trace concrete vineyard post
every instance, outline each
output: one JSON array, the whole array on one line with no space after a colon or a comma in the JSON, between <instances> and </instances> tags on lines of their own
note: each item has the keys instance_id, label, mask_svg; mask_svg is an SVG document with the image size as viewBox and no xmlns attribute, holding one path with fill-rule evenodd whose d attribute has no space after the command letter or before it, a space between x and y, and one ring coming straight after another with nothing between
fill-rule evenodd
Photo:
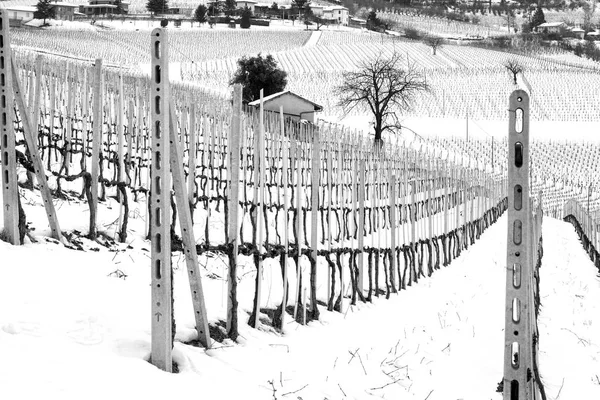
<instances>
[{"instance_id":1,"label":"concrete vineyard post","mask_svg":"<svg viewBox=\"0 0 600 400\"><path fill-rule=\"evenodd\" d=\"M533 268L531 254L531 227L532 221L529 191L529 96L525 91L517 90L511 94L509 105L508 179L509 186L508 195L508 215L505 324L504 373L503 381L504 385L503 398L507 400L524 400L533 398L533 379L529 378L533 372L532 355L531 309L533 305L530 301L530 279Z\"/></svg>"},{"instance_id":2,"label":"concrete vineyard post","mask_svg":"<svg viewBox=\"0 0 600 400\"><path fill-rule=\"evenodd\" d=\"M152 218L150 231L151 243L151 272L152 276L151 303L151 358L152 364L161 369L168 372L172 372L172 273L171 264L170 217L171 213L170 200L171 179L170 175L169 128L170 119L169 114L169 106L170 92L168 76L168 38L167 31L157 27L151 34L151 99L152 143L151 168L152 185L150 197Z\"/></svg>"},{"instance_id":3,"label":"concrete vineyard post","mask_svg":"<svg viewBox=\"0 0 600 400\"><path fill-rule=\"evenodd\" d=\"M13 88L12 79L5 79L12 76L12 66L9 61L12 57L10 44L8 11L0 8L0 76L5 78L0 80L0 103L1 125L0 156L2 175L1 179L2 185L4 231L12 245L20 245L18 222L19 213L18 206L19 194L17 180L17 166L15 148L16 141L13 122L14 118L13 99Z\"/></svg>"}]
</instances>

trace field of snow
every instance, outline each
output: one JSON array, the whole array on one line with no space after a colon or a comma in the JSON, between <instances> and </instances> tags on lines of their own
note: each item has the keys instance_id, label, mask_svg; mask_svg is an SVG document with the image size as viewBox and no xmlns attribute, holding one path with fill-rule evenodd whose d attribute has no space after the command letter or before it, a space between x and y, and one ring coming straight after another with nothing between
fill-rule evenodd
<instances>
[{"instance_id":1,"label":"field of snow","mask_svg":"<svg viewBox=\"0 0 600 400\"><path fill-rule=\"evenodd\" d=\"M104 246L81 238L82 251L73 250L37 235L39 243L15 247L0 241L0 359L0 397L13 400L41 398L79 399L134 398L187 398L200 395L206 398L233 399L397 399L460 400L501 399L495 390L503 375L504 282L506 251L506 215L449 266L386 300L375 298L373 303L349 307L344 314L322 311L321 320L304 326L290 320L282 336L265 325L257 331L245 323L250 310L240 309L241 338L237 344L225 339L209 350L193 346L196 336L186 275L181 255L174 253L174 289L177 332L173 358L179 367L179 374L164 373L147 362L150 354L150 275L148 247L140 235L132 235L129 244ZM544 249L541 272L540 359L541 376L550 399L598 398L600 394L600 326L595 322L600 296L598 273L581 248L572 225L546 218L543 227ZM224 317L222 269L217 260L200 260L212 328ZM66 203L58 210L65 229L84 228L85 203ZM37 196L25 192L25 210L33 221L43 221L43 212ZM253 268L241 276L240 296L244 305L253 292Z\"/></svg>"}]
</instances>

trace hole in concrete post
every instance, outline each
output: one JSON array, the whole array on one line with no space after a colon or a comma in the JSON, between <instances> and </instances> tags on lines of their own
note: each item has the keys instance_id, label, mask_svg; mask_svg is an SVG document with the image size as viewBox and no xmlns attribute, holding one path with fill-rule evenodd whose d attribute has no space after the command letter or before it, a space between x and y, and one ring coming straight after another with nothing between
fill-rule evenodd
<instances>
[{"instance_id":1,"label":"hole in concrete post","mask_svg":"<svg viewBox=\"0 0 600 400\"><path fill-rule=\"evenodd\" d=\"M524 112L523 114L523 109L519 108L517 108L515 112L515 131L519 134L523 132L523 118Z\"/></svg>"},{"instance_id":2,"label":"hole in concrete post","mask_svg":"<svg viewBox=\"0 0 600 400\"><path fill-rule=\"evenodd\" d=\"M161 241L162 237L160 233L157 233L155 236L155 249L157 253L161 253L162 249L161 245Z\"/></svg>"},{"instance_id":3,"label":"hole in concrete post","mask_svg":"<svg viewBox=\"0 0 600 400\"><path fill-rule=\"evenodd\" d=\"M157 66L156 64L154 74L155 82L156 84L160 84L161 82L161 68L158 64Z\"/></svg>"},{"instance_id":4,"label":"hole in concrete post","mask_svg":"<svg viewBox=\"0 0 600 400\"><path fill-rule=\"evenodd\" d=\"M514 323L519 323L520 321L520 300L516 298L514 298L512 302L512 318Z\"/></svg>"},{"instance_id":5,"label":"hole in concrete post","mask_svg":"<svg viewBox=\"0 0 600 400\"><path fill-rule=\"evenodd\" d=\"M521 266L519 263L515 263L514 265L513 263L513 287L518 289L521 285Z\"/></svg>"},{"instance_id":6,"label":"hole in concrete post","mask_svg":"<svg viewBox=\"0 0 600 400\"><path fill-rule=\"evenodd\" d=\"M161 58L161 54L160 41L157 40L155 43L155 48L154 50L156 60Z\"/></svg>"},{"instance_id":7,"label":"hole in concrete post","mask_svg":"<svg viewBox=\"0 0 600 400\"><path fill-rule=\"evenodd\" d=\"M161 222L161 217L162 213L161 212L161 208L156 208L155 211L155 216L156 226L159 227L161 226L162 220Z\"/></svg>"},{"instance_id":8,"label":"hole in concrete post","mask_svg":"<svg viewBox=\"0 0 600 400\"><path fill-rule=\"evenodd\" d=\"M161 154L158 150L156 153L155 151L155 158L154 156L155 162L155 168L158 170L160 170L162 166L162 163Z\"/></svg>"},{"instance_id":9,"label":"hole in concrete post","mask_svg":"<svg viewBox=\"0 0 600 400\"><path fill-rule=\"evenodd\" d=\"M159 195L160 195L162 191L161 182L162 184L160 176L157 176L155 179L155 186L156 194Z\"/></svg>"},{"instance_id":10,"label":"hole in concrete post","mask_svg":"<svg viewBox=\"0 0 600 400\"><path fill-rule=\"evenodd\" d=\"M156 260L155 267L155 278L157 279L161 279L162 277L162 271L161 260Z\"/></svg>"},{"instance_id":11,"label":"hole in concrete post","mask_svg":"<svg viewBox=\"0 0 600 400\"><path fill-rule=\"evenodd\" d=\"M160 139L162 135L161 126L161 124L159 120L158 120L156 121L155 122L155 135L156 139Z\"/></svg>"},{"instance_id":12,"label":"hole in concrete post","mask_svg":"<svg viewBox=\"0 0 600 400\"><path fill-rule=\"evenodd\" d=\"M519 361L520 355L519 350L519 346L518 342L513 342L511 346L511 364L513 368L518 369L520 360Z\"/></svg>"},{"instance_id":13,"label":"hole in concrete post","mask_svg":"<svg viewBox=\"0 0 600 400\"><path fill-rule=\"evenodd\" d=\"M519 384L517 380L513 380L511 381L510 394L510 400L519 400Z\"/></svg>"},{"instance_id":14,"label":"hole in concrete post","mask_svg":"<svg viewBox=\"0 0 600 400\"><path fill-rule=\"evenodd\" d=\"M515 145L515 165L517 168L521 168L523 164L523 146L521 142L516 142Z\"/></svg>"},{"instance_id":15,"label":"hole in concrete post","mask_svg":"<svg viewBox=\"0 0 600 400\"><path fill-rule=\"evenodd\" d=\"M522 186L517 184L514 188L514 206L515 210L521 210L522 208Z\"/></svg>"},{"instance_id":16,"label":"hole in concrete post","mask_svg":"<svg viewBox=\"0 0 600 400\"><path fill-rule=\"evenodd\" d=\"M156 114L160 114L161 112L161 107L160 101L161 103L161 97L157 95L156 97L155 95L155 110Z\"/></svg>"},{"instance_id":17,"label":"hole in concrete post","mask_svg":"<svg viewBox=\"0 0 600 400\"><path fill-rule=\"evenodd\" d=\"M513 240L514 244L519 245L521 244L522 240L522 224L521 220L515 220L513 224Z\"/></svg>"}]
</instances>

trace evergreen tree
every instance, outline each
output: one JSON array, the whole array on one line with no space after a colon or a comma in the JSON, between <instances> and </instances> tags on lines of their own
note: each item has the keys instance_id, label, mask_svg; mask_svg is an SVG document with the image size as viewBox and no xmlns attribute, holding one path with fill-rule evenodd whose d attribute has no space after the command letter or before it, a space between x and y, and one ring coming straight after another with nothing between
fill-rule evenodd
<instances>
[{"instance_id":1,"label":"evergreen tree","mask_svg":"<svg viewBox=\"0 0 600 400\"><path fill-rule=\"evenodd\" d=\"M543 11L541 7L538 7L532 17L531 22L531 27L534 28L546 22L545 17Z\"/></svg>"},{"instance_id":2,"label":"evergreen tree","mask_svg":"<svg viewBox=\"0 0 600 400\"><path fill-rule=\"evenodd\" d=\"M372 10L368 13L366 25L367 29L372 30L376 30L381 24L381 20L377 17L377 13L373 10Z\"/></svg>"},{"instance_id":3,"label":"evergreen tree","mask_svg":"<svg viewBox=\"0 0 600 400\"><path fill-rule=\"evenodd\" d=\"M208 8L208 14L211 16L216 16L220 15L223 10L224 6L224 2L218 0L213 3L210 4Z\"/></svg>"},{"instance_id":4,"label":"evergreen tree","mask_svg":"<svg viewBox=\"0 0 600 400\"><path fill-rule=\"evenodd\" d=\"M39 0L36 6L37 10L34 14L34 17L38 19L43 19L43 24L46 25L46 19L50 19L55 17L55 10L50 0Z\"/></svg>"},{"instance_id":5,"label":"evergreen tree","mask_svg":"<svg viewBox=\"0 0 600 400\"><path fill-rule=\"evenodd\" d=\"M249 29L251 25L251 21L250 20L252 16L252 14L251 10L247 7L245 7L242 12L241 17L240 28L247 29Z\"/></svg>"},{"instance_id":6,"label":"evergreen tree","mask_svg":"<svg viewBox=\"0 0 600 400\"><path fill-rule=\"evenodd\" d=\"M236 4L236 0L225 0L224 5L224 11L227 16L230 16L234 14L236 10L237 5Z\"/></svg>"},{"instance_id":7,"label":"evergreen tree","mask_svg":"<svg viewBox=\"0 0 600 400\"><path fill-rule=\"evenodd\" d=\"M207 7L203 4L200 4L196 9L194 14L194 18L200 23L206 23L207 21L207 17L208 11Z\"/></svg>"},{"instance_id":8,"label":"evergreen tree","mask_svg":"<svg viewBox=\"0 0 600 400\"><path fill-rule=\"evenodd\" d=\"M168 0L148 0L146 7L148 11L150 11L153 15L158 14L166 13L168 10Z\"/></svg>"}]
</instances>

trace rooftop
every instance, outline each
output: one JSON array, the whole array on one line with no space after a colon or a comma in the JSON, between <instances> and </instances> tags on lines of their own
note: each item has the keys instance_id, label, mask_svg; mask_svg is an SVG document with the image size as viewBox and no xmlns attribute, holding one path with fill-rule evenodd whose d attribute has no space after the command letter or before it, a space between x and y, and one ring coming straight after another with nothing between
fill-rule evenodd
<instances>
[{"instance_id":1,"label":"rooftop","mask_svg":"<svg viewBox=\"0 0 600 400\"><path fill-rule=\"evenodd\" d=\"M281 92L275 93L265 97L263 97L263 103L266 103L284 95L288 94L293 96L313 105L315 111L322 111L323 107L297 94L290 91L290 90L286 90ZM249 106L256 106L260 105L260 99L248 103Z\"/></svg>"},{"instance_id":2,"label":"rooftop","mask_svg":"<svg viewBox=\"0 0 600 400\"><path fill-rule=\"evenodd\" d=\"M563 22L551 22L549 23L545 23L538 25L538 28L554 27L565 26L567 25Z\"/></svg>"},{"instance_id":3,"label":"rooftop","mask_svg":"<svg viewBox=\"0 0 600 400\"><path fill-rule=\"evenodd\" d=\"M20 6L14 5L16 6L10 6L4 7L7 9L5 10L14 11L35 12L37 11L37 8L34 6Z\"/></svg>"}]
</instances>

